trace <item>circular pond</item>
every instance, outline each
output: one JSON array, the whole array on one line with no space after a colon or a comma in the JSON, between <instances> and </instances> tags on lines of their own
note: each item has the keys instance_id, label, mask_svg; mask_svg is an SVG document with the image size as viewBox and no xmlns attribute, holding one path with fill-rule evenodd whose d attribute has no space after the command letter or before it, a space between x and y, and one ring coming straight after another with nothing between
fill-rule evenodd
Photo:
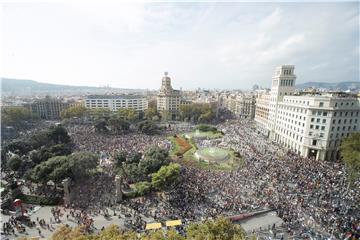
<instances>
[{"instance_id":1,"label":"circular pond","mask_svg":"<svg viewBox=\"0 0 360 240\"><path fill-rule=\"evenodd\" d=\"M206 148L200 149L195 152L195 156L198 160L202 160L208 162L219 162L227 160L230 158L230 155L228 151L223 149L214 147L209 147L211 148Z\"/></svg>"}]
</instances>

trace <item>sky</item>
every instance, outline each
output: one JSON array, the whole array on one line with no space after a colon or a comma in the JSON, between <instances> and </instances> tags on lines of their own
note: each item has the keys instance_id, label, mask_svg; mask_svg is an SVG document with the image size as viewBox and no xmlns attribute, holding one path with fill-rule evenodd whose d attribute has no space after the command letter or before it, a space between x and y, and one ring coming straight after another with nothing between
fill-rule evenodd
<instances>
[{"instance_id":1,"label":"sky","mask_svg":"<svg viewBox=\"0 0 360 240\"><path fill-rule=\"evenodd\" d=\"M161 79L165 71L169 72L174 88L191 89L201 88L210 89L249 89L255 84L269 88L276 66L283 64L294 64L297 83L310 82L326 82L359 81L359 57L360 53L359 36L359 2L349 3L285 3L281 2L261 3L228 2L224 3L206 2L131 2L117 3L113 2L35 1L6 1L2 3L1 22L1 45L2 77L25 79L58 84L97 86L109 85L110 87L160 89Z\"/></svg>"}]
</instances>

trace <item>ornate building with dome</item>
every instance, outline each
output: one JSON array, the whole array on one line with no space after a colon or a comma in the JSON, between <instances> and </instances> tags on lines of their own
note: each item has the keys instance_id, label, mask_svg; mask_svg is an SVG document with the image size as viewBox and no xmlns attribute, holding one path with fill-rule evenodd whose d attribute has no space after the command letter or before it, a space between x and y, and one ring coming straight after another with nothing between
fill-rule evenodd
<instances>
[{"instance_id":1,"label":"ornate building with dome","mask_svg":"<svg viewBox=\"0 0 360 240\"><path fill-rule=\"evenodd\" d=\"M179 115L180 105L182 102L182 95L180 90L176 90L172 88L171 83L171 78L169 77L167 72L165 72L163 77L162 80L162 84L159 93L157 97L157 109L162 115L163 119L168 120L174 120Z\"/></svg>"}]
</instances>

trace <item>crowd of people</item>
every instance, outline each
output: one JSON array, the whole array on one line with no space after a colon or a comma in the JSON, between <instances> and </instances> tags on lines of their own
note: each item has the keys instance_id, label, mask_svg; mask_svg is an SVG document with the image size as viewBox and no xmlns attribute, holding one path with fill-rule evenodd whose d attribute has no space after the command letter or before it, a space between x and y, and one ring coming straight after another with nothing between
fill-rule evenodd
<instances>
[{"instance_id":1,"label":"crowd of people","mask_svg":"<svg viewBox=\"0 0 360 240\"><path fill-rule=\"evenodd\" d=\"M212 145L229 148L239 152L245 161L245 166L235 171L226 172L212 171L189 167L185 168L182 175L184 180L174 190L171 194L172 198L172 206L178 209L179 217L194 219L201 217L212 217L220 214L231 215L262 209L276 209L279 217L283 219L290 235L300 235L305 232L311 232L319 238L333 235L338 238L344 239L346 235L359 234L359 226L360 214L359 210L360 195L359 188L348 189L344 165L338 162L318 161L312 158L304 158L291 152L287 152L280 146L275 143L270 143L265 138L254 131L251 122L242 122L239 129L239 123L236 121L216 126L225 133L220 142L215 140ZM210 140L204 140L206 146L211 145Z\"/></svg>"},{"instance_id":2,"label":"crowd of people","mask_svg":"<svg viewBox=\"0 0 360 240\"><path fill-rule=\"evenodd\" d=\"M162 135L148 135L135 132L126 134L116 135L112 135L99 133L95 132L95 128L91 125L67 125L66 128L73 141L75 145L76 150L81 151L87 151L100 154L104 157L110 158L114 153L119 151L132 152L144 152L148 147L152 145L156 145L165 149L170 149L171 145L169 141Z\"/></svg>"},{"instance_id":3,"label":"crowd of people","mask_svg":"<svg viewBox=\"0 0 360 240\"><path fill-rule=\"evenodd\" d=\"M53 215L54 219L61 214L66 214L67 218L74 218L78 224L85 224L90 232L94 223L90 215L109 215L108 208L114 209L114 214L118 210L118 216L128 216L125 222L127 227L140 231L144 230L146 223L145 218L151 218L157 221L164 221L172 219L181 219L184 224L201 221L221 215L230 216L262 210L273 209L284 222L289 236L300 238L306 234L310 234L317 239L325 239L332 236L337 239L343 239L347 236L359 236L360 228L360 201L359 182L355 182L355 188L348 188L346 177L346 172L342 163L336 162L319 161L312 158L305 158L286 150L280 145L273 143L255 131L252 121L238 120L219 124L215 126L225 134L221 139L199 139L195 141L199 147L207 147L212 146L234 150L240 154L244 161L244 167L230 171L215 171L198 168L188 165L183 165L181 172L181 181L172 189L160 195L153 193L141 198L124 200L120 205L115 202L115 174L112 170L113 156L116 151L137 152L143 152L151 145L157 145L167 149L171 149L171 143L166 139L166 135L181 134L192 129L191 125L178 125L174 124L168 127L166 134L153 136L136 133L132 133L120 135L109 135L97 133L91 125L70 125L66 126L77 150L99 153L103 159L102 166L104 174L96 174L91 182L74 185L72 191L75 197L70 206L66 206L62 212L58 209L54 209ZM8 224L4 228L9 229Z\"/></svg>"}]
</instances>

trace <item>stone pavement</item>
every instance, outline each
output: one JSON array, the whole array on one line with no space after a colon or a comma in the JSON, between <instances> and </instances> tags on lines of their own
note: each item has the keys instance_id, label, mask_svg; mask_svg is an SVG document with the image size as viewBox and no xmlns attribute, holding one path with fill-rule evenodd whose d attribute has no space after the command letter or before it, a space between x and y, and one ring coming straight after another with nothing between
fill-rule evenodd
<instances>
[{"instance_id":1,"label":"stone pavement","mask_svg":"<svg viewBox=\"0 0 360 240\"><path fill-rule=\"evenodd\" d=\"M66 213L60 219L62 223L52 223L49 229L41 227L37 223L37 226L32 228L26 227L26 233L19 234L15 229L15 235L6 235L8 236L1 235L0 239L16 239L19 237L27 236L28 237L38 237L41 239L49 239L55 231L59 227L64 224L67 224L72 227L78 226L76 220L70 216L69 219L66 219ZM90 215L93 219L96 230L100 230L102 227L106 227L112 224L116 224L125 229L125 216L121 214L119 219L120 211L116 211L116 216L113 216L114 211L111 209L107 209L110 215L107 219L102 215ZM38 207L37 210L30 215L31 221L36 221L37 218L44 219L49 224L50 218L54 219L51 213L51 207L45 206L43 207ZM10 217L9 215L5 215L1 214L1 222L6 222ZM154 219L146 218L142 218L148 222L152 222ZM38 231L39 227L41 230L41 237Z\"/></svg>"}]
</instances>

